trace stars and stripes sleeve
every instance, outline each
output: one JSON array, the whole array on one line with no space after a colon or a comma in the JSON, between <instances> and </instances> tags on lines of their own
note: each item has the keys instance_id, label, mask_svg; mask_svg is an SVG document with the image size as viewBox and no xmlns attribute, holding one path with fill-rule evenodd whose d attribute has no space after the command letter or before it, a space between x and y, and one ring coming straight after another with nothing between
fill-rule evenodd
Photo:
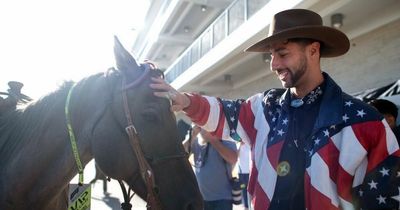
<instances>
[{"instance_id":1,"label":"stars and stripes sleeve","mask_svg":"<svg viewBox=\"0 0 400 210\"><path fill-rule=\"evenodd\" d=\"M263 95L262 94L258 94L246 100L241 99L237 100L226 100L214 97L205 96L201 96L197 94L188 94L192 104L184 110L188 116L192 119L193 122L216 135L222 139L232 139L236 141L243 141L249 143L253 142L255 138L254 119L254 114L259 108L259 103L261 103Z\"/></svg>"},{"instance_id":2,"label":"stars and stripes sleeve","mask_svg":"<svg viewBox=\"0 0 400 210\"><path fill-rule=\"evenodd\" d=\"M352 125L352 129L354 134L364 149L368 152L366 161L357 170L353 183L353 196L356 209L364 209L362 210L372 209L376 210L381 209L400 209L400 156L399 147L396 138L385 120Z\"/></svg>"}]
</instances>

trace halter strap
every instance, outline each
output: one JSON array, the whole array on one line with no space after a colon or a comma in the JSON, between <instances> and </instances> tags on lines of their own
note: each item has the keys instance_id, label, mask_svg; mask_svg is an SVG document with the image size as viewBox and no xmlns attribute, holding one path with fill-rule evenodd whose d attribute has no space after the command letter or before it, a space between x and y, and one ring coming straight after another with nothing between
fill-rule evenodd
<instances>
[{"instance_id":1,"label":"halter strap","mask_svg":"<svg viewBox=\"0 0 400 210\"><path fill-rule=\"evenodd\" d=\"M75 86L75 83L70 89L67 96L65 107L65 113L67 126L68 132L70 139L72 149L77 167L78 167L79 179L79 183L78 181L79 186L82 186L84 181L84 177L83 175L84 171L84 167L82 165L77 147L76 140L73 129L71 123L69 110L70 100L72 93L73 90Z\"/></svg>"},{"instance_id":2,"label":"halter strap","mask_svg":"<svg viewBox=\"0 0 400 210\"><path fill-rule=\"evenodd\" d=\"M150 64L148 63L144 63L140 65L143 66L144 66L144 72L138 77L140 78L138 78L129 84L123 84L123 90L125 90L135 87L142 82L145 77L150 73L150 70L154 67ZM124 86L125 85L127 86Z\"/></svg>"}]
</instances>

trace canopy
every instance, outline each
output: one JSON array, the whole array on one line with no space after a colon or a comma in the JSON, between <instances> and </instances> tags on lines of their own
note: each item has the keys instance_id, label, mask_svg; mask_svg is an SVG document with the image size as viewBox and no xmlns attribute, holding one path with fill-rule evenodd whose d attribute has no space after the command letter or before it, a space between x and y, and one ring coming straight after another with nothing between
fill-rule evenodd
<instances>
[{"instance_id":1,"label":"canopy","mask_svg":"<svg viewBox=\"0 0 400 210\"><path fill-rule=\"evenodd\" d=\"M371 100L379 98L384 99L392 98L395 96L400 94L400 79L397 81L382 87L376 88L371 89L360 92L354 94L352 95L366 102L370 101ZM390 100L400 106L400 101L397 101L397 102Z\"/></svg>"},{"instance_id":2,"label":"canopy","mask_svg":"<svg viewBox=\"0 0 400 210\"><path fill-rule=\"evenodd\" d=\"M396 104L398 108L399 112L399 114L396 121L398 126L400 123L400 79L395 82L394 82L382 87L376 88L371 89L353 94L353 96L354 96L364 101L364 102L368 102L374 99L385 99L390 101Z\"/></svg>"}]
</instances>

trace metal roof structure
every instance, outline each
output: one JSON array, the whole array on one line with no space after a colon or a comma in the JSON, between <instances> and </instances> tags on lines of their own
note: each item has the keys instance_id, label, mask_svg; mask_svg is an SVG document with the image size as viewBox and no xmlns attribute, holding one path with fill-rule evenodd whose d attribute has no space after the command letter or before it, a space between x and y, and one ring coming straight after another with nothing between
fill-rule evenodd
<instances>
[{"instance_id":1,"label":"metal roof structure","mask_svg":"<svg viewBox=\"0 0 400 210\"><path fill-rule=\"evenodd\" d=\"M263 90L267 87L258 85L260 78L270 77L272 73L269 69L269 58L267 54L242 52L244 49L267 35L269 24L273 14L282 10L292 8L304 8L313 10L320 14L323 18L324 25L333 25L332 20L339 18L340 23L335 23L351 40L367 35L372 31L389 24L400 20L400 1L396 0L287 0L167 0L153 0L146 18L145 29L141 31L132 48L133 54L141 60L146 59L151 60L164 70L168 81L176 88L183 91L194 91L217 96L247 96L252 92ZM280 86L279 81L270 81L267 86ZM236 95L232 95L233 91L240 92ZM352 43L353 48L356 43ZM380 43L385 45L390 43ZM393 78L394 81L399 78Z\"/></svg>"}]
</instances>

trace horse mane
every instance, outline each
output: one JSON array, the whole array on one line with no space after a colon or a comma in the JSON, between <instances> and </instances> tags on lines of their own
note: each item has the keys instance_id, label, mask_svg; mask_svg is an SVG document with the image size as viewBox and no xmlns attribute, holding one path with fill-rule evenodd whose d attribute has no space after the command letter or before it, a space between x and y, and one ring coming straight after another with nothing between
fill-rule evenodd
<instances>
[{"instance_id":1,"label":"horse mane","mask_svg":"<svg viewBox=\"0 0 400 210\"><path fill-rule=\"evenodd\" d=\"M75 83L71 81L65 81L58 89L39 99L28 104L24 107L15 110L5 114L0 117L0 160L1 158L0 168L7 163L14 152L19 150L24 145L30 141L34 141L38 140L40 134L47 129L46 125L46 121L54 111L63 111L59 114L64 114L65 100L70 89ZM77 83L84 85L84 84L88 84L102 75L102 72L83 79Z\"/></svg>"}]
</instances>

